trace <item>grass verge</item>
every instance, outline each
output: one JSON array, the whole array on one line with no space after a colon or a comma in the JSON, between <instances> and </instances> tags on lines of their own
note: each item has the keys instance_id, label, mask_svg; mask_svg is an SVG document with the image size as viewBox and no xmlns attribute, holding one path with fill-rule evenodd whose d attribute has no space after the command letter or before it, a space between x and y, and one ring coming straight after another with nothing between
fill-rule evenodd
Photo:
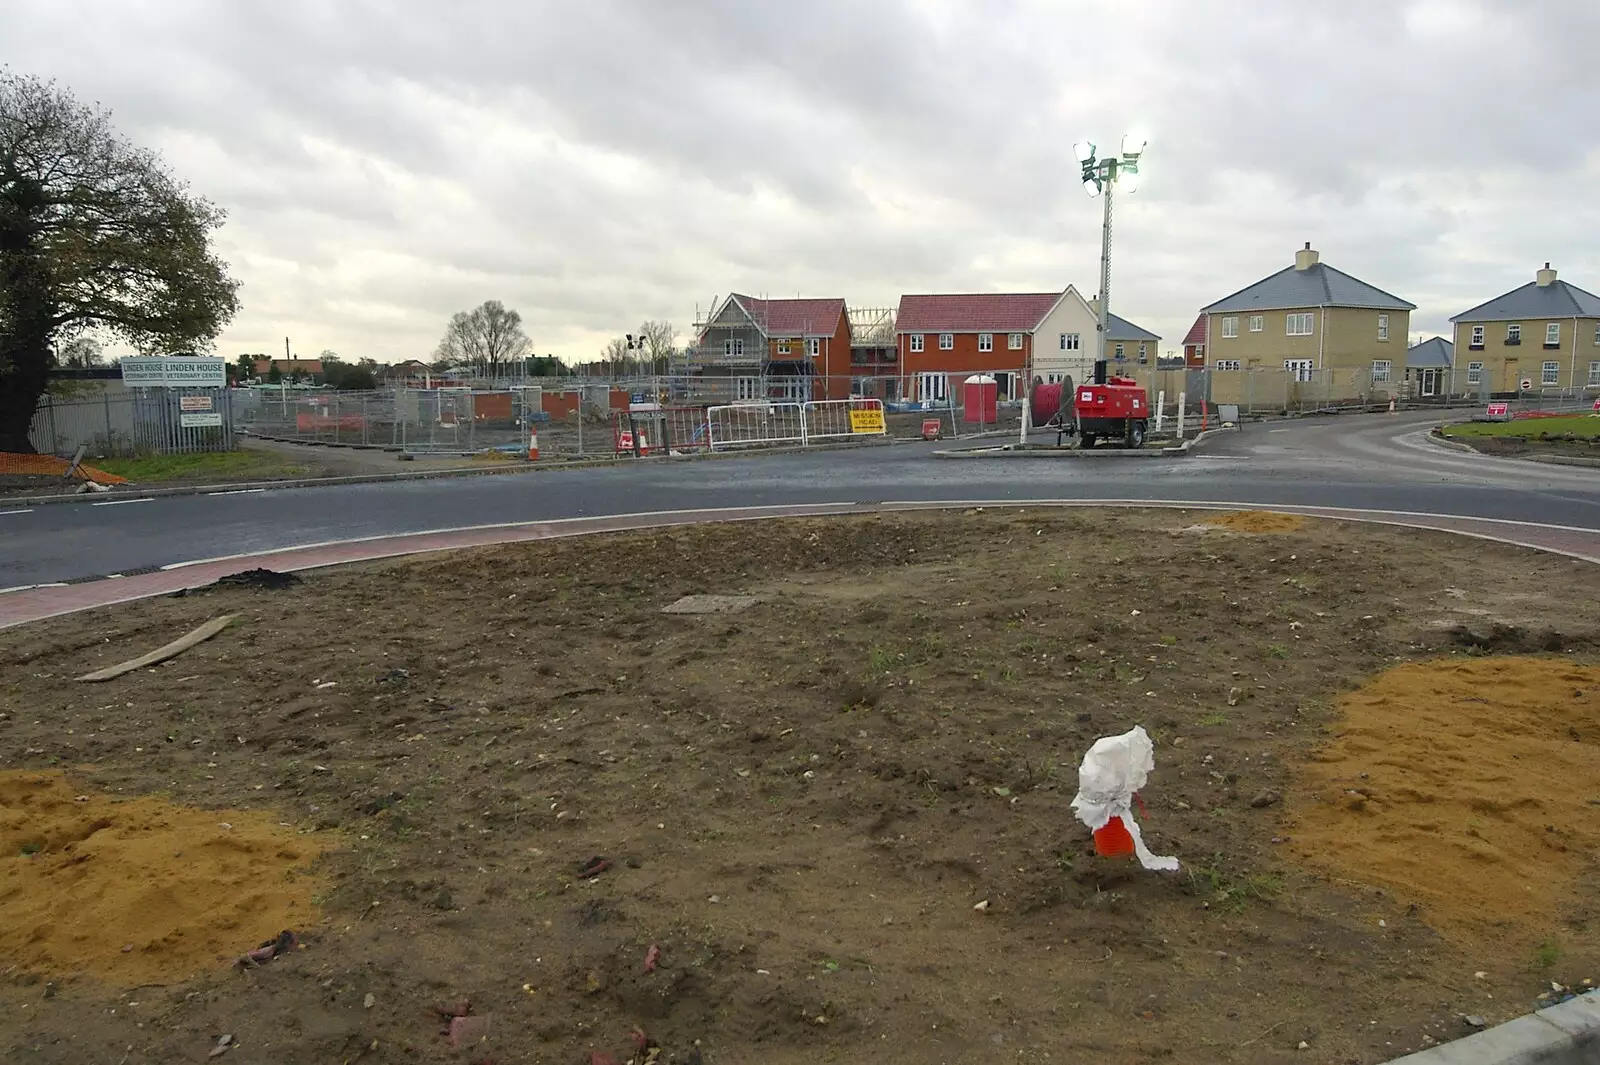
<instances>
[{"instance_id":1,"label":"grass verge","mask_svg":"<svg viewBox=\"0 0 1600 1065\"><path fill-rule=\"evenodd\" d=\"M241 450L229 452L145 456L133 458L109 458L93 461L96 468L119 475L137 484L257 477L285 478L311 474L312 469L309 465L285 459L275 455Z\"/></svg>"},{"instance_id":2,"label":"grass verge","mask_svg":"<svg viewBox=\"0 0 1600 1065\"><path fill-rule=\"evenodd\" d=\"M1450 437L1518 437L1529 439L1569 437L1594 438L1600 435L1600 418L1588 414L1559 417L1524 419L1507 422L1467 422L1444 427L1443 434Z\"/></svg>"}]
</instances>

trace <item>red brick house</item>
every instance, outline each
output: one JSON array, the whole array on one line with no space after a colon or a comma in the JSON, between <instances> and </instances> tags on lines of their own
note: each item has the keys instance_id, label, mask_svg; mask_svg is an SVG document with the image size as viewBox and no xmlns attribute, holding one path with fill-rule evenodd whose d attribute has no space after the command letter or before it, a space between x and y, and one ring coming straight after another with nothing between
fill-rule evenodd
<instances>
[{"instance_id":1,"label":"red brick house","mask_svg":"<svg viewBox=\"0 0 1600 1065\"><path fill-rule=\"evenodd\" d=\"M1001 399L1019 397L1025 389L1023 371L1031 362L1035 330L1064 296L1062 292L1015 294L902 295L896 317L896 337L901 395L909 401L940 404L956 393L965 377L979 371L997 377Z\"/></svg>"},{"instance_id":2,"label":"red brick house","mask_svg":"<svg viewBox=\"0 0 1600 1065\"><path fill-rule=\"evenodd\" d=\"M1205 315L1200 315L1183 340L1183 352L1185 367L1193 369L1201 369L1205 368L1206 346L1206 334L1207 320Z\"/></svg>"},{"instance_id":3,"label":"red brick house","mask_svg":"<svg viewBox=\"0 0 1600 1065\"><path fill-rule=\"evenodd\" d=\"M769 399L792 400L849 398L851 383L851 331L844 298L803 299L762 299L735 293L728 296L698 330L695 346L686 353L691 371L702 378L702 391L710 395L714 383L723 382L731 400Z\"/></svg>"}]
</instances>

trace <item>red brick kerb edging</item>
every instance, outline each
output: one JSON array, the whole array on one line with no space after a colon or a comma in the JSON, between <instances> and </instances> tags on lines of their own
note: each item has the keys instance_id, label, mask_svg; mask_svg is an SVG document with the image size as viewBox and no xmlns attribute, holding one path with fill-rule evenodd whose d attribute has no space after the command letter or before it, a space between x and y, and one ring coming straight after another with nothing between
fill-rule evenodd
<instances>
[{"instance_id":1,"label":"red brick kerb edging","mask_svg":"<svg viewBox=\"0 0 1600 1065\"><path fill-rule=\"evenodd\" d=\"M1099 507L1194 510L1269 510L1312 517L1432 530L1527 547L1600 564L1600 530L1518 521L1395 511L1217 501L1163 501L1108 499L1067 500L984 500L806 504L668 511L477 526L318 543L271 551L172 564L150 572L70 583L33 586L0 594L0 628L208 585L229 574L257 568L291 572L433 552L604 533L724 522L940 510Z\"/></svg>"}]
</instances>

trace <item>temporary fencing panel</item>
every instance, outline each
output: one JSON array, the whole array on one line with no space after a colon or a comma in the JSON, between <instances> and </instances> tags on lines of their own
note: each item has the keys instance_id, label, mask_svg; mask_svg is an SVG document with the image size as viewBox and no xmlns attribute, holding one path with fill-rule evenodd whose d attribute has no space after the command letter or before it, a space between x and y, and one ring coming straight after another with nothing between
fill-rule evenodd
<instances>
[{"instance_id":1,"label":"temporary fencing panel","mask_svg":"<svg viewBox=\"0 0 1600 1065\"><path fill-rule=\"evenodd\" d=\"M710 431L706 408L645 405L626 411L614 411L611 416L613 455L645 457L652 454L684 454L707 450L711 448Z\"/></svg>"},{"instance_id":2,"label":"temporary fencing panel","mask_svg":"<svg viewBox=\"0 0 1600 1065\"><path fill-rule=\"evenodd\" d=\"M707 407L710 445L714 450L741 446L804 445L806 441L805 405L798 403L749 403Z\"/></svg>"},{"instance_id":3,"label":"temporary fencing panel","mask_svg":"<svg viewBox=\"0 0 1600 1065\"><path fill-rule=\"evenodd\" d=\"M880 400L868 398L808 402L804 408L805 441L810 441L886 435L887 429L883 405Z\"/></svg>"}]
</instances>

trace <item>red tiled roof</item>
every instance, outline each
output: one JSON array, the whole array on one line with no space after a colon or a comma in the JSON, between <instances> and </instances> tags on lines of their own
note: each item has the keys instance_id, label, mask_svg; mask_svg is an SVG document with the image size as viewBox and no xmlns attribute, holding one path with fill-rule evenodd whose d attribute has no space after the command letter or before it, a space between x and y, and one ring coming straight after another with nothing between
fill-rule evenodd
<instances>
[{"instance_id":1,"label":"red tiled roof","mask_svg":"<svg viewBox=\"0 0 1600 1065\"><path fill-rule=\"evenodd\" d=\"M845 299L787 299L765 300L733 293L731 298L738 302L768 337L834 336L841 316L845 313Z\"/></svg>"},{"instance_id":2,"label":"red tiled roof","mask_svg":"<svg viewBox=\"0 0 1600 1065\"><path fill-rule=\"evenodd\" d=\"M1206 342L1206 316L1202 314L1197 319L1182 342L1184 346L1201 345Z\"/></svg>"},{"instance_id":3,"label":"red tiled roof","mask_svg":"<svg viewBox=\"0 0 1600 1065\"><path fill-rule=\"evenodd\" d=\"M896 319L896 333L963 332L1032 332L1060 297L1061 293L1013 294L902 295Z\"/></svg>"}]
</instances>

